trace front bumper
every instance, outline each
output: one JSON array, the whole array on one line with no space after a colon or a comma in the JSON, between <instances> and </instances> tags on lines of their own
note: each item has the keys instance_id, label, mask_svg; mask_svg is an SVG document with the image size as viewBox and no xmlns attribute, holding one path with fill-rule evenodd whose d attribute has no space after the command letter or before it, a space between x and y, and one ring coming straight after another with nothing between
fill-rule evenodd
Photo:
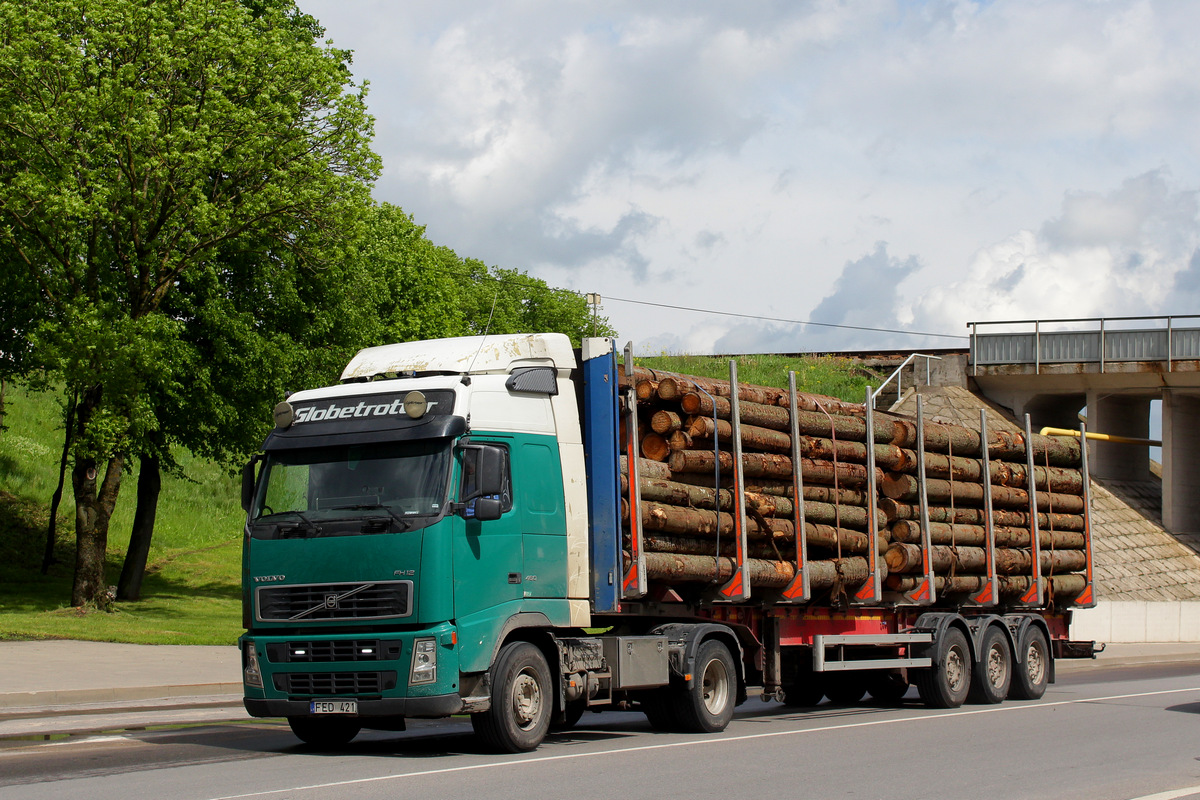
<instances>
[{"instance_id":1,"label":"front bumper","mask_svg":"<svg viewBox=\"0 0 1200 800\"><path fill-rule=\"evenodd\" d=\"M333 700L356 700L360 717L443 717L462 710L455 631L450 624L445 623L426 629L374 634L351 634L269 635L257 633L244 635L240 641L243 656L244 706L255 717L309 716L312 701ZM432 681L410 684L415 663L414 644L432 641L436 667L436 676ZM253 672L247 669L251 644L255 653L261 687Z\"/></svg>"},{"instance_id":2,"label":"front bumper","mask_svg":"<svg viewBox=\"0 0 1200 800\"><path fill-rule=\"evenodd\" d=\"M427 717L436 718L458 713L462 707L462 698L456 693L425 697L371 699L358 699L358 717L405 717L410 718ZM308 716L310 712L310 700L258 699L246 697L243 702L249 714L255 717L275 717Z\"/></svg>"}]
</instances>

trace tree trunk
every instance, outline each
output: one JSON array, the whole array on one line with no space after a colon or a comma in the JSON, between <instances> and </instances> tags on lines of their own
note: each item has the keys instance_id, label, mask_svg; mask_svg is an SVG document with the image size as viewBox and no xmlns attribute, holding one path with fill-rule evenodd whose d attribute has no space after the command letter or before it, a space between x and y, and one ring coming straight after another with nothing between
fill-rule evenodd
<instances>
[{"instance_id":1,"label":"tree trunk","mask_svg":"<svg viewBox=\"0 0 1200 800\"><path fill-rule=\"evenodd\" d=\"M50 567L57 562L54 553L57 535L57 515L61 502L70 452L74 439L74 421L78 395L71 393L65 413L64 428L64 442L60 458L58 482L51 499L44 552L41 570L43 575L48 574Z\"/></svg>"},{"instance_id":2,"label":"tree trunk","mask_svg":"<svg viewBox=\"0 0 1200 800\"><path fill-rule=\"evenodd\" d=\"M140 599L141 587L153 535L158 500L161 489L161 459L156 455L143 455L141 459L137 490L137 502L129 546L118 585L117 598L123 601L135 601Z\"/></svg>"},{"instance_id":3,"label":"tree trunk","mask_svg":"<svg viewBox=\"0 0 1200 800\"><path fill-rule=\"evenodd\" d=\"M103 479L98 483L98 464L94 455L77 453L72 471L76 516L76 559L71 601L73 607L92 606L106 610L111 602L107 595L107 585L105 573L108 526L119 492L124 463L123 455L115 454L109 456ZM96 386L84 392L76 405L75 444L86 441L89 422L101 403L102 387Z\"/></svg>"},{"instance_id":4,"label":"tree trunk","mask_svg":"<svg viewBox=\"0 0 1200 800\"><path fill-rule=\"evenodd\" d=\"M72 482L75 496L76 516L76 561L71 603L75 607L92 606L106 611L110 605L105 572L108 531L109 523L119 490L123 467L123 457L114 454L108 461L103 480L97 485L97 461L92 457L77 459L72 472Z\"/></svg>"}]
</instances>

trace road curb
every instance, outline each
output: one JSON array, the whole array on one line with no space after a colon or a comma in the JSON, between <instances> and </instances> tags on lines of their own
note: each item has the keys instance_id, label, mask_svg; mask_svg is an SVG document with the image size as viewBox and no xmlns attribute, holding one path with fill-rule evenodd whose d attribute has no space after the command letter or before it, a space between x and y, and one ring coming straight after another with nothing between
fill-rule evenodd
<instances>
[{"instance_id":1,"label":"road curb","mask_svg":"<svg viewBox=\"0 0 1200 800\"><path fill-rule=\"evenodd\" d=\"M243 689L242 683L214 683L210 684L107 688L49 690L0 693L0 715L11 716L10 712L56 706L70 706L112 703L124 705L140 701L228 695L235 695L240 699Z\"/></svg>"}]
</instances>

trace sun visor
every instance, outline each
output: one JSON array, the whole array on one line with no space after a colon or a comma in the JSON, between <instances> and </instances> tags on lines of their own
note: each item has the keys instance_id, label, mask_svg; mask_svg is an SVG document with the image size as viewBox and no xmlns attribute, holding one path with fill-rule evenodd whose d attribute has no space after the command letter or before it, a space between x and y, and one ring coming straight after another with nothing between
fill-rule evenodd
<instances>
[{"instance_id":1,"label":"sun visor","mask_svg":"<svg viewBox=\"0 0 1200 800\"><path fill-rule=\"evenodd\" d=\"M330 444L364 444L369 442L438 438L461 435L467 431L466 419L452 414L455 396L453 390L430 390L325 398L281 403L275 410L276 426L264 444L264 450L292 449Z\"/></svg>"}]
</instances>

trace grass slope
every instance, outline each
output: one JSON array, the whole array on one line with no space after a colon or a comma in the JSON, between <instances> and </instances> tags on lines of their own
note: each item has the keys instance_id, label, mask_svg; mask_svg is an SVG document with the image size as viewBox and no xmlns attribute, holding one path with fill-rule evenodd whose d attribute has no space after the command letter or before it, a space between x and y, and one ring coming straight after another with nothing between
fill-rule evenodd
<instances>
[{"instance_id":1,"label":"grass slope","mask_svg":"<svg viewBox=\"0 0 1200 800\"><path fill-rule=\"evenodd\" d=\"M165 477L142 601L117 603L112 613L86 612L70 607L74 539L73 500L68 477L59 514L55 553L59 561L45 577L40 572L50 498L56 484L62 437L62 410L56 397L15 387L7 390L5 428L0 434L0 639L62 638L137 643L174 644L232 644L241 632L240 585L240 547L243 516L239 503L237 481L218 466L179 454L185 477ZM796 359L777 356L739 357L739 381L763 385L786 386L788 370L796 370L800 389L861 403L869 376L845 360L833 358ZM111 586L117 582L128 542L136 496L136 471L123 478L121 494L110 527L107 569ZM716 378L728 378L728 357L665 356L637 360L646 367Z\"/></svg>"},{"instance_id":2,"label":"grass slope","mask_svg":"<svg viewBox=\"0 0 1200 800\"><path fill-rule=\"evenodd\" d=\"M15 388L7 391L5 429L0 432L0 639L66 638L137 643L232 644L241 632L240 587L240 549L242 520L236 480L216 465L180 454L185 477L165 476L153 543L140 602L119 603L113 613L88 613L69 607L74 555L74 503L68 474L58 517L55 554L59 562L44 576L40 571L52 493L55 487L62 438L61 407L54 396ZM117 583L129 538L136 495L136 470L126 473L110 528L107 570L110 585Z\"/></svg>"}]
</instances>

